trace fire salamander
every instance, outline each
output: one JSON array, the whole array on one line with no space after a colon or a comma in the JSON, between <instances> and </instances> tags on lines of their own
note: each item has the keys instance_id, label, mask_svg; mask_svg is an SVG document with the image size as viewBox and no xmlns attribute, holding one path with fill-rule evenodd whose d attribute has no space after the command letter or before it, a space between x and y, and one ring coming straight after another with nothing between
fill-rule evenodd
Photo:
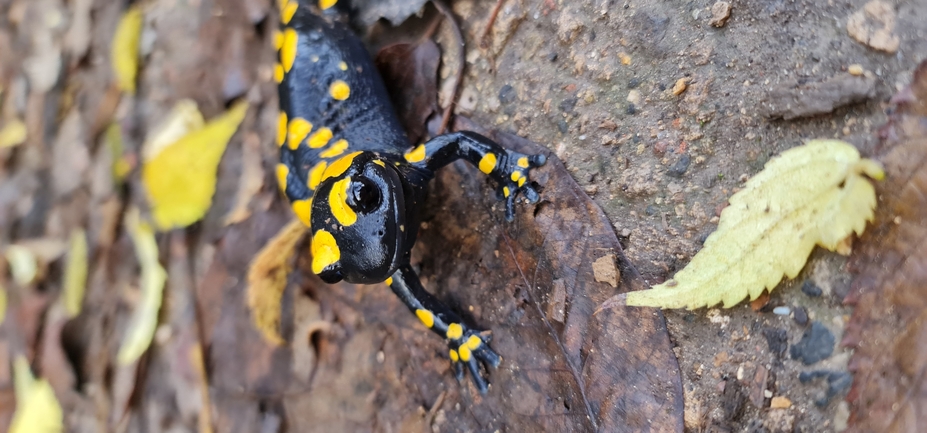
<instances>
[{"instance_id":1,"label":"fire salamander","mask_svg":"<svg viewBox=\"0 0 927 433\"><path fill-rule=\"evenodd\" d=\"M410 146L390 103L386 89L361 41L339 20L334 0L303 1L280 0L280 29L273 38L279 62L274 65L274 76L279 88L279 127L276 141L280 148L280 163L275 167L279 186L290 201L293 212L311 231L312 271L329 284L343 280L361 285L385 282L426 327L446 339L458 382L468 369L478 390L484 394L488 388L477 361L496 368L502 359L489 345L490 332L481 332L463 323L460 317L424 289L410 262L410 251L415 241L427 183L434 177L434 171L462 157L497 183L499 199L504 199L506 220L514 220L514 200L520 193L533 204L540 196L529 180L529 170L545 163L545 155L526 155L506 149L475 132L458 132L441 135L416 146Z\"/></svg>"}]
</instances>

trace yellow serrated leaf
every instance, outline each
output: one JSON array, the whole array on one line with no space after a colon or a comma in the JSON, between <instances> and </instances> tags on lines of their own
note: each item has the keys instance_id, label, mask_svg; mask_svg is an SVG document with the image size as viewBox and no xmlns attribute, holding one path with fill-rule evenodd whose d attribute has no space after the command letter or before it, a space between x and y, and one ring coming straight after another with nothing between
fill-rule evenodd
<instances>
[{"instance_id":1,"label":"yellow serrated leaf","mask_svg":"<svg viewBox=\"0 0 927 433\"><path fill-rule=\"evenodd\" d=\"M126 214L126 226L134 245L135 252L141 268L141 298L134 312L117 355L118 364L125 365L133 363L145 352L150 345L155 332L163 296L163 291L167 276L165 269L161 266L158 260L158 250L153 230L150 225L139 220L139 211L133 208Z\"/></svg>"},{"instance_id":2,"label":"yellow serrated leaf","mask_svg":"<svg viewBox=\"0 0 927 433\"><path fill-rule=\"evenodd\" d=\"M10 426L10 433L55 433L63 431L63 412L49 383L43 379L36 380L33 376L27 360L20 354L14 359L13 370L17 407Z\"/></svg>"},{"instance_id":3,"label":"yellow serrated leaf","mask_svg":"<svg viewBox=\"0 0 927 433\"><path fill-rule=\"evenodd\" d=\"M63 288L63 304L68 317L72 318L76 316L80 313L85 290L88 267L87 257L88 249L86 235L83 229L77 229L71 235L69 245L69 250L67 256L67 264L64 275Z\"/></svg>"},{"instance_id":4,"label":"yellow serrated leaf","mask_svg":"<svg viewBox=\"0 0 927 433\"><path fill-rule=\"evenodd\" d=\"M294 253L296 244L300 239L306 230L306 226L299 220L293 220L286 226L256 255L249 268L248 277L247 301L252 317L252 322L261 333L265 340L273 344L279 345L285 343L278 331L281 312L280 302L286 286L287 276L291 270L290 260Z\"/></svg>"},{"instance_id":5,"label":"yellow serrated leaf","mask_svg":"<svg viewBox=\"0 0 927 433\"><path fill-rule=\"evenodd\" d=\"M164 230L179 227L185 227L201 219L209 208L216 184L216 173L220 159L229 141L243 119L248 107L247 102L242 101L235 104L230 110L207 123L203 128L187 134L174 143L167 146L144 164L142 168L142 180L147 190L154 220L158 230Z\"/></svg>"},{"instance_id":6,"label":"yellow serrated leaf","mask_svg":"<svg viewBox=\"0 0 927 433\"><path fill-rule=\"evenodd\" d=\"M650 306L691 309L723 303L727 309L749 296L752 301L766 289L771 291L780 281L784 275L792 279L799 273L816 244L833 251L842 240L854 232L859 236L872 218L876 200L874 188L866 177L878 180L884 178L884 171L877 162L861 158L855 147L840 140L815 140L787 151L768 163L764 170L748 181L744 189L731 197L721 216L717 230L706 239L703 249L697 253L689 264L669 281L648 290L626 293L626 304L632 306Z\"/></svg>"},{"instance_id":7,"label":"yellow serrated leaf","mask_svg":"<svg viewBox=\"0 0 927 433\"><path fill-rule=\"evenodd\" d=\"M139 59L139 45L143 23L143 13L140 7L136 5L129 8L120 19L113 37L111 45L111 62L117 87L126 93L134 94L136 89L136 81Z\"/></svg>"},{"instance_id":8,"label":"yellow serrated leaf","mask_svg":"<svg viewBox=\"0 0 927 433\"><path fill-rule=\"evenodd\" d=\"M144 161L151 160L167 147L192 132L202 129L205 125L205 121L195 101L188 99L184 99L177 102L165 118L154 127L147 136L142 151Z\"/></svg>"},{"instance_id":9,"label":"yellow serrated leaf","mask_svg":"<svg viewBox=\"0 0 927 433\"><path fill-rule=\"evenodd\" d=\"M27 128L24 122L18 119L14 118L6 122L0 130L0 149L8 147L16 146L25 142L27 135Z\"/></svg>"}]
</instances>

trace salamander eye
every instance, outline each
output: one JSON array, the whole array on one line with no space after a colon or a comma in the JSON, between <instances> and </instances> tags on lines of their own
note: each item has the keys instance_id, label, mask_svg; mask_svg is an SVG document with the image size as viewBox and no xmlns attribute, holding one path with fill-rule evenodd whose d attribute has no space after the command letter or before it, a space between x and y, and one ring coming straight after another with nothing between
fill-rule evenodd
<instances>
[{"instance_id":1,"label":"salamander eye","mask_svg":"<svg viewBox=\"0 0 927 433\"><path fill-rule=\"evenodd\" d=\"M357 181L351 183L350 195L348 199L349 204L355 211L363 213L368 213L378 208L381 203L381 194L377 185L366 178L362 178Z\"/></svg>"}]
</instances>

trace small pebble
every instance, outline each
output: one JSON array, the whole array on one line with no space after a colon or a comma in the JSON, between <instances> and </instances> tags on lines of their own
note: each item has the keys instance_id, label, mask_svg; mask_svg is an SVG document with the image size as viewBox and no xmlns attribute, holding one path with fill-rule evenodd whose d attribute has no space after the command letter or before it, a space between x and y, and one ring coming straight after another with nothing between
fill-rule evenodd
<instances>
[{"instance_id":1,"label":"small pebble","mask_svg":"<svg viewBox=\"0 0 927 433\"><path fill-rule=\"evenodd\" d=\"M850 74L854 76L858 76L863 75L864 71L863 67L859 64L851 64L853 65L849 65L847 70Z\"/></svg>"},{"instance_id":2,"label":"small pebble","mask_svg":"<svg viewBox=\"0 0 927 433\"><path fill-rule=\"evenodd\" d=\"M801 326L807 325L809 319L807 311L804 307L799 306L794 309L792 318L795 323Z\"/></svg>"},{"instance_id":3,"label":"small pebble","mask_svg":"<svg viewBox=\"0 0 927 433\"><path fill-rule=\"evenodd\" d=\"M803 293L804 293L808 296L813 297L817 297L821 296L823 292L821 288L817 286L814 282L809 279L804 282L801 289Z\"/></svg>"},{"instance_id":4,"label":"small pebble","mask_svg":"<svg viewBox=\"0 0 927 433\"><path fill-rule=\"evenodd\" d=\"M787 397L781 396L776 396L772 398L770 406L773 409L785 409L791 407L792 403Z\"/></svg>"},{"instance_id":5,"label":"small pebble","mask_svg":"<svg viewBox=\"0 0 927 433\"><path fill-rule=\"evenodd\" d=\"M689 80L688 76L677 80L674 85L672 91L673 95L679 95L684 92L687 88Z\"/></svg>"},{"instance_id":6,"label":"small pebble","mask_svg":"<svg viewBox=\"0 0 927 433\"><path fill-rule=\"evenodd\" d=\"M515 89L510 85L506 84L500 89L498 97L500 102L504 105L509 104L513 102L517 99L517 93Z\"/></svg>"},{"instance_id":7,"label":"small pebble","mask_svg":"<svg viewBox=\"0 0 927 433\"><path fill-rule=\"evenodd\" d=\"M789 306L785 306L774 307L773 312L774 314L782 316L786 316L790 314L791 310Z\"/></svg>"},{"instance_id":8,"label":"small pebble","mask_svg":"<svg viewBox=\"0 0 927 433\"><path fill-rule=\"evenodd\" d=\"M827 358L832 355L836 341L833 333L818 321L814 321L809 329L805 330L800 341L796 344L791 346L790 351L791 359L800 360L806 365L810 365Z\"/></svg>"},{"instance_id":9,"label":"small pebble","mask_svg":"<svg viewBox=\"0 0 927 433\"><path fill-rule=\"evenodd\" d=\"M688 153L684 153L670 169L668 170L667 174L674 177L682 177L688 169L691 159Z\"/></svg>"}]
</instances>

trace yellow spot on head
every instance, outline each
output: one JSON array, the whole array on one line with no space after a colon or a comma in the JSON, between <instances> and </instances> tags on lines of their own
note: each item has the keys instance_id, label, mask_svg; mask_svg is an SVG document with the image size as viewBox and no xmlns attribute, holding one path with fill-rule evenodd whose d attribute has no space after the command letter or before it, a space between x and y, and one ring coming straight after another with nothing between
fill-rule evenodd
<instances>
[{"instance_id":1,"label":"yellow spot on head","mask_svg":"<svg viewBox=\"0 0 927 433\"><path fill-rule=\"evenodd\" d=\"M339 62L339 69L343 71L346 71L348 68L347 64L343 61Z\"/></svg>"},{"instance_id":2,"label":"yellow spot on head","mask_svg":"<svg viewBox=\"0 0 927 433\"><path fill-rule=\"evenodd\" d=\"M294 212L298 218L303 224L307 226L311 226L311 215L312 199L292 201L292 208Z\"/></svg>"},{"instance_id":3,"label":"yellow spot on head","mask_svg":"<svg viewBox=\"0 0 927 433\"><path fill-rule=\"evenodd\" d=\"M289 2L281 9L281 22L284 24L288 24L295 14L298 7L298 0L294 0Z\"/></svg>"},{"instance_id":4,"label":"yellow spot on head","mask_svg":"<svg viewBox=\"0 0 927 433\"><path fill-rule=\"evenodd\" d=\"M310 136L308 141L309 147L314 149L324 147L329 141L333 135L332 130L326 127L321 127L318 131L314 133Z\"/></svg>"},{"instance_id":5,"label":"yellow spot on head","mask_svg":"<svg viewBox=\"0 0 927 433\"><path fill-rule=\"evenodd\" d=\"M276 29L273 33L273 43L275 50L279 51L282 47L284 42L284 38L283 33L277 30Z\"/></svg>"},{"instance_id":6,"label":"yellow spot on head","mask_svg":"<svg viewBox=\"0 0 927 433\"><path fill-rule=\"evenodd\" d=\"M328 149L320 153L320 157L325 158L330 158L335 157L340 155L349 147L349 143L344 139L339 139Z\"/></svg>"},{"instance_id":7,"label":"yellow spot on head","mask_svg":"<svg viewBox=\"0 0 927 433\"><path fill-rule=\"evenodd\" d=\"M382 167L385 167L385 163L381 160L375 160L372 162Z\"/></svg>"},{"instance_id":8,"label":"yellow spot on head","mask_svg":"<svg viewBox=\"0 0 927 433\"><path fill-rule=\"evenodd\" d=\"M407 161L411 163L415 163L423 161L425 159L426 155L424 144L421 144L415 148L411 151L406 153L404 156Z\"/></svg>"},{"instance_id":9,"label":"yellow spot on head","mask_svg":"<svg viewBox=\"0 0 927 433\"><path fill-rule=\"evenodd\" d=\"M393 281L393 279L392 277L388 277L385 281L385 284L389 286L392 285Z\"/></svg>"},{"instance_id":10,"label":"yellow spot on head","mask_svg":"<svg viewBox=\"0 0 927 433\"><path fill-rule=\"evenodd\" d=\"M337 262L340 258L340 250L332 234L324 230L319 230L313 235L311 243L312 265L312 269L313 273L318 274L322 272L325 268Z\"/></svg>"},{"instance_id":11,"label":"yellow spot on head","mask_svg":"<svg viewBox=\"0 0 927 433\"><path fill-rule=\"evenodd\" d=\"M308 178L307 185L311 190L315 190L321 180L327 165L327 161L321 161L311 168L308 174Z\"/></svg>"},{"instance_id":12,"label":"yellow spot on head","mask_svg":"<svg viewBox=\"0 0 927 433\"><path fill-rule=\"evenodd\" d=\"M490 174L494 170L497 163L497 158L495 154L491 153L488 153L481 158L478 166L481 172L486 174Z\"/></svg>"},{"instance_id":13,"label":"yellow spot on head","mask_svg":"<svg viewBox=\"0 0 927 433\"><path fill-rule=\"evenodd\" d=\"M328 178L341 176L350 166L357 155L362 153L359 151L341 157L330 164L324 171L320 181Z\"/></svg>"},{"instance_id":14,"label":"yellow spot on head","mask_svg":"<svg viewBox=\"0 0 927 433\"><path fill-rule=\"evenodd\" d=\"M287 132L288 118L286 112L280 111L278 118L277 145L282 147L287 137Z\"/></svg>"},{"instance_id":15,"label":"yellow spot on head","mask_svg":"<svg viewBox=\"0 0 927 433\"><path fill-rule=\"evenodd\" d=\"M434 315L430 311L423 309L418 309L414 312L419 319L426 327L430 328L434 326Z\"/></svg>"},{"instance_id":16,"label":"yellow spot on head","mask_svg":"<svg viewBox=\"0 0 927 433\"><path fill-rule=\"evenodd\" d=\"M336 80L331 84L330 89L330 96L335 99L341 101L346 100L350 95L350 87L345 81L341 80Z\"/></svg>"},{"instance_id":17,"label":"yellow spot on head","mask_svg":"<svg viewBox=\"0 0 927 433\"><path fill-rule=\"evenodd\" d=\"M456 340L462 337L463 330L461 325L457 323L451 323L448 327L446 334L447 339Z\"/></svg>"},{"instance_id":18,"label":"yellow spot on head","mask_svg":"<svg viewBox=\"0 0 927 433\"><path fill-rule=\"evenodd\" d=\"M453 350L455 349L450 349L449 354L450 358L453 362L457 362L459 361L459 357L457 351Z\"/></svg>"},{"instance_id":19,"label":"yellow spot on head","mask_svg":"<svg viewBox=\"0 0 927 433\"><path fill-rule=\"evenodd\" d=\"M331 212L339 223L345 226L350 226L357 221L357 215L350 207L347 202L348 190L351 184L351 178L347 177L336 182L333 186L329 194L329 204Z\"/></svg>"},{"instance_id":20,"label":"yellow spot on head","mask_svg":"<svg viewBox=\"0 0 927 433\"><path fill-rule=\"evenodd\" d=\"M458 348L459 354L461 361L466 362L470 360L471 355L471 351L468 347L464 346L462 346Z\"/></svg>"},{"instance_id":21,"label":"yellow spot on head","mask_svg":"<svg viewBox=\"0 0 927 433\"><path fill-rule=\"evenodd\" d=\"M280 60L285 72L289 72L291 70L297 54L298 34L293 28L288 28L284 30L282 47L280 51ZM290 4L296 4L295 2Z\"/></svg>"},{"instance_id":22,"label":"yellow spot on head","mask_svg":"<svg viewBox=\"0 0 927 433\"><path fill-rule=\"evenodd\" d=\"M282 83L283 80L285 75L283 67L280 63L276 63L274 66L274 79L277 84Z\"/></svg>"},{"instance_id":23,"label":"yellow spot on head","mask_svg":"<svg viewBox=\"0 0 927 433\"><path fill-rule=\"evenodd\" d=\"M325 10L333 6L337 3L337 0L319 0L319 8L323 10Z\"/></svg>"},{"instance_id":24,"label":"yellow spot on head","mask_svg":"<svg viewBox=\"0 0 927 433\"><path fill-rule=\"evenodd\" d=\"M313 126L310 122L302 118L295 118L290 121L288 129L288 148L295 150L300 145L311 130L312 130Z\"/></svg>"},{"instance_id":25,"label":"yellow spot on head","mask_svg":"<svg viewBox=\"0 0 927 433\"><path fill-rule=\"evenodd\" d=\"M506 186L504 186L503 189L503 193L506 198L510 195L510 191L508 187Z\"/></svg>"},{"instance_id":26,"label":"yellow spot on head","mask_svg":"<svg viewBox=\"0 0 927 433\"><path fill-rule=\"evenodd\" d=\"M529 162L527 157L520 157L517 161L517 165L522 168L528 168L529 166Z\"/></svg>"},{"instance_id":27,"label":"yellow spot on head","mask_svg":"<svg viewBox=\"0 0 927 433\"><path fill-rule=\"evenodd\" d=\"M475 335L471 335L468 339L465 346L471 350L475 350L481 346L482 342L480 338Z\"/></svg>"},{"instance_id":28,"label":"yellow spot on head","mask_svg":"<svg viewBox=\"0 0 927 433\"><path fill-rule=\"evenodd\" d=\"M287 185L287 177L289 173L289 168L284 164L277 164L276 168L276 172L278 183L280 190L285 192Z\"/></svg>"}]
</instances>

